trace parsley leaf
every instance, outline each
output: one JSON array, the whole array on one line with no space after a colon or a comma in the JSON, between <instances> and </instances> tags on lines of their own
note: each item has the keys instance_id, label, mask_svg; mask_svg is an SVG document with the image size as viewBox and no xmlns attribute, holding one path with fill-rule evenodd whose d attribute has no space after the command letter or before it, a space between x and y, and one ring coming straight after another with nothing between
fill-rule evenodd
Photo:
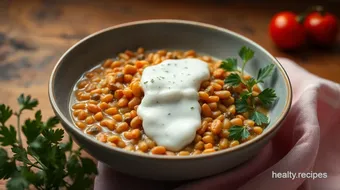
<instances>
[{"instance_id":1,"label":"parsley leaf","mask_svg":"<svg viewBox=\"0 0 340 190\"><path fill-rule=\"evenodd\" d=\"M80 157L81 161L84 171L85 174L97 174L97 168L93 161L91 159L87 158L81 158Z\"/></svg>"},{"instance_id":2,"label":"parsley leaf","mask_svg":"<svg viewBox=\"0 0 340 190\"><path fill-rule=\"evenodd\" d=\"M247 100L252 94L248 92L242 92L240 95L240 99L238 99L235 101L236 111L239 113L243 113L248 111L249 110L249 106Z\"/></svg>"},{"instance_id":3,"label":"parsley leaf","mask_svg":"<svg viewBox=\"0 0 340 190\"><path fill-rule=\"evenodd\" d=\"M5 122L10 118L12 114L12 110L7 106L3 105L5 104L0 104L0 123L3 125L5 125Z\"/></svg>"},{"instance_id":4,"label":"parsley leaf","mask_svg":"<svg viewBox=\"0 0 340 190\"><path fill-rule=\"evenodd\" d=\"M38 110L35 114L35 118L36 122L38 125L42 124L41 120L42 120L41 110Z\"/></svg>"},{"instance_id":5,"label":"parsley leaf","mask_svg":"<svg viewBox=\"0 0 340 190\"><path fill-rule=\"evenodd\" d=\"M33 148L31 149L38 151L36 150L43 149L47 141L46 138L43 137L43 136L39 136L35 139L29 144L30 147L29 148ZM30 149L28 149L29 152Z\"/></svg>"},{"instance_id":6,"label":"parsley leaf","mask_svg":"<svg viewBox=\"0 0 340 190\"><path fill-rule=\"evenodd\" d=\"M38 174L31 171L26 167L23 167L21 171L22 176L24 176L24 177L29 183L34 184L41 184L42 177Z\"/></svg>"},{"instance_id":7,"label":"parsley leaf","mask_svg":"<svg viewBox=\"0 0 340 190\"><path fill-rule=\"evenodd\" d=\"M239 75L235 73L230 74L227 78L226 78L224 82L227 84L228 84L232 86L237 86L241 83L241 79Z\"/></svg>"},{"instance_id":8,"label":"parsley leaf","mask_svg":"<svg viewBox=\"0 0 340 190\"><path fill-rule=\"evenodd\" d=\"M4 162L8 160L8 156L7 152L4 148L0 148L0 168L4 163Z\"/></svg>"},{"instance_id":9,"label":"parsley leaf","mask_svg":"<svg viewBox=\"0 0 340 190\"><path fill-rule=\"evenodd\" d=\"M11 177L13 173L17 172L16 163L15 165L15 160L14 160L10 162L5 161L1 167L0 168L0 179L7 179Z\"/></svg>"},{"instance_id":10,"label":"parsley leaf","mask_svg":"<svg viewBox=\"0 0 340 190\"><path fill-rule=\"evenodd\" d=\"M76 150L72 150L73 141L70 135L69 142L61 143L64 133L64 129L54 129L59 122L58 117L51 117L45 122L42 121L42 115L40 110L35 113L34 119L29 119L25 120L24 124L20 126L20 118L23 110L31 110L38 105L38 101L22 94L18 99L20 106L20 110L15 113L18 125L17 130L21 130L26 137L27 141L27 147L24 147L20 133L12 126L4 126L5 122L11 117L12 113L11 109L2 104L0 106L0 142L2 146L12 145L11 154L7 154L6 150L0 147L0 179L9 179L7 182L7 189L12 190L28 189L31 185L38 189L89 189L93 183L93 175L97 174L97 167L91 159L81 157L81 149ZM19 134L17 140L17 131Z\"/></svg>"},{"instance_id":11,"label":"parsley leaf","mask_svg":"<svg viewBox=\"0 0 340 190\"><path fill-rule=\"evenodd\" d=\"M51 130L53 129L46 129L48 130L44 130L42 133L46 138L48 140L53 143L57 143L62 140L64 133L65 132L61 129Z\"/></svg>"},{"instance_id":12,"label":"parsley leaf","mask_svg":"<svg viewBox=\"0 0 340 190\"><path fill-rule=\"evenodd\" d=\"M237 140L244 139L248 138L250 134L248 130L246 130L248 129L242 126L233 126L229 129L230 135L229 133L229 138L233 140Z\"/></svg>"},{"instance_id":13,"label":"parsley leaf","mask_svg":"<svg viewBox=\"0 0 340 190\"><path fill-rule=\"evenodd\" d=\"M58 124L59 123L59 119L55 116L56 117L52 117L48 119L48 120L45 124L45 128L51 128Z\"/></svg>"},{"instance_id":14,"label":"parsley leaf","mask_svg":"<svg viewBox=\"0 0 340 190\"><path fill-rule=\"evenodd\" d=\"M220 64L220 68L222 68L227 71L237 71L237 59L235 58L230 58L223 60L221 66Z\"/></svg>"},{"instance_id":15,"label":"parsley leaf","mask_svg":"<svg viewBox=\"0 0 340 190\"><path fill-rule=\"evenodd\" d=\"M271 75L274 68L274 64L271 64L265 67L260 69L257 76L257 81L258 83L262 83L264 82L263 80L267 77Z\"/></svg>"},{"instance_id":16,"label":"parsley leaf","mask_svg":"<svg viewBox=\"0 0 340 190\"><path fill-rule=\"evenodd\" d=\"M270 88L268 88L264 90L258 95L258 97L262 103L266 106L270 106L276 98L277 97L274 89Z\"/></svg>"},{"instance_id":17,"label":"parsley leaf","mask_svg":"<svg viewBox=\"0 0 340 190\"><path fill-rule=\"evenodd\" d=\"M252 88L256 83L257 85L257 81L253 78L250 78L250 79L246 81L246 85L247 85L249 89L253 89Z\"/></svg>"},{"instance_id":18,"label":"parsley leaf","mask_svg":"<svg viewBox=\"0 0 340 190\"><path fill-rule=\"evenodd\" d=\"M41 127L37 120L33 120L27 119L25 122L24 127L23 125L22 130L27 139L27 142L30 143L32 142L40 135L41 131Z\"/></svg>"},{"instance_id":19,"label":"parsley leaf","mask_svg":"<svg viewBox=\"0 0 340 190\"><path fill-rule=\"evenodd\" d=\"M246 99L242 98L239 98L241 99L237 99L235 102L236 110L238 113L243 113L248 111L248 108L249 106Z\"/></svg>"},{"instance_id":20,"label":"parsley leaf","mask_svg":"<svg viewBox=\"0 0 340 190\"><path fill-rule=\"evenodd\" d=\"M255 121L255 122L257 125L268 124L269 121L267 120L269 120L267 116L261 113L262 112L255 111L252 115L250 119L254 121Z\"/></svg>"},{"instance_id":21,"label":"parsley leaf","mask_svg":"<svg viewBox=\"0 0 340 190\"><path fill-rule=\"evenodd\" d=\"M69 135L69 141L66 143L60 143L59 146L61 149L61 150L65 151L69 151L72 150L73 141L71 137Z\"/></svg>"},{"instance_id":22,"label":"parsley leaf","mask_svg":"<svg viewBox=\"0 0 340 190\"><path fill-rule=\"evenodd\" d=\"M23 110L31 110L38 105L38 101L35 99L31 99L31 96L27 95L29 96L24 96L24 94L21 94L18 99L18 102L20 106L20 110L22 111Z\"/></svg>"},{"instance_id":23,"label":"parsley leaf","mask_svg":"<svg viewBox=\"0 0 340 190\"><path fill-rule=\"evenodd\" d=\"M13 153L14 153L13 158L17 160L17 161L21 161L25 163L30 163L32 162L28 159L26 150L24 148L17 146L13 146L15 147L11 147L13 148L11 149Z\"/></svg>"},{"instance_id":24,"label":"parsley leaf","mask_svg":"<svg viewBox=\"0 0 340 190\"><path fill-rule=\"evenodd\" d=\"M68 171L71 178L74 179L76 177L77 173L81 167L80 163L76 155L72 155L69 159L66 166Z\"/></svg>"},{"instance_id":25,"label":"parsley leaf","mask_svg":"<svg viewBox=\"0 0 340 190\"><path fill-rule=\"evenodd\" d=\"M11 178L7 183L6 186L8 190L23 190L28 189L29 183L22 175L18 174L16 176Z\"/></svg>"},{"instance_id":26,"label":"parsley leaf","mask_svg":"<svg viewBox=\"0 0 340 190\"><path fill-rule=\"evenodd\" d=\"M240 98L244 99L248 99L252 94L251 92L245 91L240 94Z\"/></svg>"},{"instance_id":27,"label":"parsley leaf","mask_svg":"<svg viewBox=\"0 0 340 190\"><path fill-rule=\"evenodd\" d=\"M0 142L2 146L14 145L16 142L17 144L16 133L15 129L11 124L9 128L8 128L4 126L0 126Z\"/></svg>"},{"instance_id":28,"label":"parsley leaf","mask_svg":"<svg viewBox=\"0 0 340 190\"><path fill-rule=\"evenodd\" d=\"M239 55L242 59L244 63L248 62L252 57L253 59L254 53L254 51L247 47L243 46L239 52Z\"/></svg>"}]
</instances>

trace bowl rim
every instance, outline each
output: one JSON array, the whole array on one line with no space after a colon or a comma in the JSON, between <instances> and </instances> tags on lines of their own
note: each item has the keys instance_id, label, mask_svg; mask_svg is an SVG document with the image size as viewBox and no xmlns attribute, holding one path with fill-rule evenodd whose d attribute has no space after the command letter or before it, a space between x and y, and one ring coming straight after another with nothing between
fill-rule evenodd
<instances>
[{"instance_id":1,"label":"bowl rim","mask_svg":"<svg viewBox=\"0 0 340 190\"><path fill-rule=\"evenodd\" d=\"M142 20L129 22L120 24L105 28L89 35L79 41L68 49L60 58L53 69L49 80L48 91L49 100L55 113L66 125L68 130L72 131L72 134L76 133L86 140L110 151L115 151L130 156L140 157L148 159L182 160L201 159L218 156L242 150L258 142L275 131L282 124L290 109L292 102L292 89L290 80L285 70L277 59L261 46L248 38L242 35L224 28L210 24L194 21L174 19L150 19L148 20ZM215 153L184 156L179 156L142 154L128 151L102 143L87 135L82 131L75 127L75 124L67 119L63 112L59 108L54 93L54 81L58 70L65 57L74 49L89 39L96 36L109 31L134 25L154 24L157 23L166 23L175 24L192 25L207 29L211 29L230 34L230 35L248 42L266 54L276 66L281 73L282 73L287 91L285 105L283 110L277 120L271 125L273 126L259 136L246 142L242 143L238 146L214 152ZM64 129L65 125L63 125Z\"/></svg>"}]
</instances>

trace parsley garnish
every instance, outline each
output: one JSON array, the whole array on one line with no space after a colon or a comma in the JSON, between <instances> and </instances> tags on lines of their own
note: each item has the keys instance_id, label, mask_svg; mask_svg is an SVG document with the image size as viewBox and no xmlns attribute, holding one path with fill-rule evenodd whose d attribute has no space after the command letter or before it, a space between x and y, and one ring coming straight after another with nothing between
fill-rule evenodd
<instances>
[{"instance_id":1,"label":"parsley garnish","mask_svg":"<svg viewBox=\"0 0 340 190\"><path fill-rule=\"evenodd\" d=\"M237 99L235 102L236 110L241 113L247 112L249 108L249 106L246 99L244 98L239 98L241 99Z\"/></svg>"},{"instance_id":2,"label":"parsley garnish","mask_svg":"<svg viewBox=\"0 0 340 190\"><path fill-rule=\"evenodd\" d=\"M220 64L220 68L223 68L224 70L231 71L236 71L237 69L237 59L233 58L230 58L223 60L221 66Z\"/></svg>"},{"instance_id":3,"label":"parsley garnish","mask_svg":"<svg viewBox=\"0 0 340 190\"><path fill-rule=\"evenodd\" d=\"M237 140L246 139L248 138L250 134L246 127L242 126L233 126L229 129L230 135L229 133L229 138L232 140Z\"/></svg>"},{"instance_id":4,"label":"parsley garnish","mask_svg":"<svg viewBox=\"0 0 340 190\"><path fill-rule=\"evenodd\" d=\"M263 83L265 79L271 75L274 69L274 65L272 64L260 69L258 73L257 78L251 78L247 80L244 79L244 69L246 65L255 55L254 51L247 47L243 46L238 53L238 54L242 61L241 72L237 68L237 58L231 58L225 59L222 63L220 67L231 73L224 81L226 85L237 86L242 85L246 86L246 89L239 97L235 102L236 110L239 113L250 112L250 118L254 120L257 125L267 124L269 120L267 116L257 111L255 103L256 96L261 102L265 106L270 106L274 101L277 97L274 89L268 88L264 89L260 94L253 94L252 90L255 84Z\"/></svg>"},{"instance_id":5,"label":"parsley garnish","mask_svg":"<svg viewBox=\"0 0 340 190\"><path fill-rule=\"evenodd\" d=\"M267 88L264 90L257 96L264 105L269 106L271 105L276 98L276 94L274 89L270 88Z\"/></svg>"},{"instance_id":6,"label":"parsley garnish","mask_svg":"<svg viewBox=\"0 0 340 190\"><path fill-rule=\"evenodd\" d=\"M10 107L0 103L0 142L1 146L10 146L13 156L9 156L4 148L0 147L0 179L8 179L6 186L8 190L20 190L29 189L29 186L34 186L37 190L48 189L90 189L93 183L93 175L97 174L96 166L91 159L81 157L81 148L77 150L72 150L72 146L73 142L71 138L65 143L61 142L64 136L64 130L55 128L59 121L56 117L51 117L45 122L42 121L41 111L36 111L35 115L33 119L26 119L23 124L19 123L23 111L28 110L32 110L38 105L38 101L22 94L19 96L18 101L20 108L18 112L13 113ZM17 119L17 129L11 125L5 125L9 118L14 115ZM27 146L24 148L21 137L21 131L25 135Z\"/></svg>"},{"instance_id":7,"label":"parsley garnish","mask_svg":"<svg viewBox=\"0 0 340 190\"><path fill-rule=\"evenodd\" d=\"M249 61L249 60L253 58L254 54L254 51L252 50L248 47L243 46L240 50L239 53L238 53L241 58L242 58L244 64L245 63Z\"/></svg>"},{"instance_id":8,"label":"parsley garnish","mask_svg":"<svg viewBox=\"0 0 340 190\"><path fill-rule=\"evenodd\" d=\"M275 65L271 64L265 67L260 69L258 73L257 79L257 83L261 83L265 82L263 80L272 74L273 68L274 70L274 66Z\"/></svg>"},{"instance_id":9,"label":"parsley garnish","mask_svg":"<svg viewBox=\"0 0 340 190\"><path fill-rule=\"evenodd\" d=\"M256 111L255 111L250 118L250 119L254 120L256 124L260 125L264 124L268 124L268 117L260 112Z\"/></svg>"},{"instance_id":10,"label":"parsley garnish","mask_svg":"<svg viewBox=\"0 0 340 190\"><path fill-rule=\"evenodd\" d=\"M237 86L241 83L241 79L239 75L235 73L233 73L229 75L224 81L225 83L230 85L233 86Z\"/></svg>"}]
</instances>

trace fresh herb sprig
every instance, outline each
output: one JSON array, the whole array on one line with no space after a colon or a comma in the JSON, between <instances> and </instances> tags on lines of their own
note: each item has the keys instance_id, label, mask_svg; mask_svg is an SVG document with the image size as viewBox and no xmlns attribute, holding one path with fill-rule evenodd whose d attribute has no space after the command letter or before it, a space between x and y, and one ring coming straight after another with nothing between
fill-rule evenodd
<instances>
[{"instance_id":1,"label":"fresh herb sprig","mask_svg":"<svg viewBox=\"0 0 340 190\"><path fill-rule=\"evenodd\" d=\"M81 157L81 147L77 150L72 150L73 141L70 136L69 142L61 143L64 135L64 130L60 129L53 129L60 121L55 117L51 117L45 122L42 121L41 110L35 112L34 119L26 119L22 125L20 122L22 112L26 110L32 110L38 105L38 101L22 94L18 99L20 107L19 111L14 113L10 107L0 103L0 179L8 179L6 186L8 190L21 190L28 189L32 186L39 190L46 189L90 189L93 184L93 175L97 174L96 164L91 159ZM17 123L17 129L11 125L5 125L9 118L16 115ZM27 147L24 147L21 136L21 132L25 135L27 142ZM6 146L10 147L13 154L10 156L4 148Z\"/></svg>"},{"instance_id":2,"label":"fresh herb sprig","mask_svg":"<svg viewBox=\"0 0 340 190\"><path fill-rule=\"evenodd\" d=\"M264 79L268 78L272 73L274 69L274 64L270 64L267 66L259 70L256 78L251 77L250 79L246 80L244 78L244 71L245 67L249 61L254 57L254 51L247 47L243 46L238 53L239 57L242 59L242 63L241 70L238 69L237 62L237 58L230 58L223 60L220 67L229 72L233 72L224 80L225 84L235 87L241 85L247 88L240 94L238 98L235 102L236 110L239 113L243 113L247 112L250 114L250 118L258 125L268 124L269 120L267 116L257 110L256 103L255 99L257 98L264 106L268 107L274 102L277 97L274 89L268 88L264 89L261 93L253 93L253 87L257 84L264 83ZM229 138L236 140L244 139L248 138L250 134L246 126L232 126L229 130Z\"/></svg>"}]
</instances>

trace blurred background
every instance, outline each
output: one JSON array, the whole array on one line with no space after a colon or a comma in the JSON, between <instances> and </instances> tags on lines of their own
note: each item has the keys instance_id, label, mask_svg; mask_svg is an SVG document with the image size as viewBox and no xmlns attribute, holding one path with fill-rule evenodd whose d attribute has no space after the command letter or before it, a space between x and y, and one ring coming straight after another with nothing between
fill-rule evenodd
<instances>
[{"instance_id":1,"label":"blurred background","mask_svg":"<svg viewBox=\"0 0 340 190\"><path fill-rule=\"evenodd\" d=\"M297 13L305 11L309 7L315 5L321 5L339 18L340 14L340 0L324 0L320 1L308 0L191 0L134 0L22 0L0 0L0 103L6 103L14 109L18 108L16 100L20 93L30 94L40 102L39 109L41 109L45 118L54 114L49 102L47 89L49 77L54 66L64 52L82 38L96 31L115 25L127 22L148 19L182 19L203 22L223 27L248 37L262 46L275 56L290 58L309 71L324 78L340 83L340 49L339 34L335 45L331 48L318 48L307 46L289 52L278 49L273 43L268 33L268 29L271 18L280 11L293 11ZM3 187L0 180L0 190Z\"/></svg>"},{"instance_id":2,"label":"blurred background","mask_svg":"<svg viewBox=\"0 0 340 190\"><path fill-rule=\"evenodd\" d=\"M181 19L197 21L208 23L223 27L241 34L257 42L275 56L287 57L292 59L311 72L333 81L340 82L340 51L339 38L334 48L325 49L306 47L294 52L285 52L277 49L269 37L268 28L270 20L276 13L286 10L298 12L302 12L312 5L322 5L330 12L334 14L339 18L340 14L340 0L323 1L303 0L296 1L292 0L171 0L102 0L98 1L90 0L0 0L0 83L8 84L21 88L29 88L36 85L46 87L49 74L60 56L71 46L84 37L103 28L122 23L139 20L161 18Z\"/></svg>"}]
</instances>

